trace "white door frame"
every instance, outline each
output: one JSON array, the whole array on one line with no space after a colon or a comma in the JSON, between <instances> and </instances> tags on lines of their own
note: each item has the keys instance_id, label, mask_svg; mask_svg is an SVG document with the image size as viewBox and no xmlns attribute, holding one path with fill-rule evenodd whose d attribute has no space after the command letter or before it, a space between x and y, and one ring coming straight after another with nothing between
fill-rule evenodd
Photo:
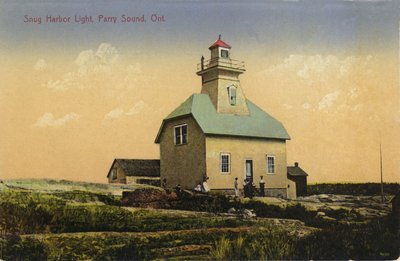
<instances>
[{"instance_id":1,"label":"white door frame","mask_svg":"<svg viewBox=\"0 0 400 261\"><path fill-rule=\"evenodd\" d=\"M251 177L253 182L254 178L254 168L253 159L250 157L245 157L244 160L244 179L247 179L247 173L246 169L247 171L246 161L251 161Z\"/></svg>"}]
</instances>

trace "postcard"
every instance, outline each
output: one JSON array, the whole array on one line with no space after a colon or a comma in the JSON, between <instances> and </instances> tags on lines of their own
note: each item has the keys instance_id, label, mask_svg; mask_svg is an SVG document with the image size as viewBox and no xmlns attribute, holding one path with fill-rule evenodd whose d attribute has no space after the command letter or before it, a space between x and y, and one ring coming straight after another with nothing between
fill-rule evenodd
<instances>
[{"instance_id":1,"label":"postcard","mask_svg":"<svg viewBox=\"0 0 400 261\"><path fill-rule=\"evenodd\" d=\"M0 259L5 260L137 260L170 259L174 260L337 259L396 259L399 255L400 126L399 1L386 0L172 1L68 1L42 0L20 1L0 0Z\"/></svg>"}]
</instances>

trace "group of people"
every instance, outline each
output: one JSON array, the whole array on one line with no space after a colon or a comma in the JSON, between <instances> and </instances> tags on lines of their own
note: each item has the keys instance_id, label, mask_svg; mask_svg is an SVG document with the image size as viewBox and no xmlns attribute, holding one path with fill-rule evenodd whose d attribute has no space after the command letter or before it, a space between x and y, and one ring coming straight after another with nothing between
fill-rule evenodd
<instances>
[{"instance_id":1,"label":"group of people","mask_svg":"<svg viewBox=\"0 0 400 261\"><path fill-rule=\"evenodd\" d=\"M196 192L203 193L207 193L211 190L210 189L207 182L209 178L210 177L205 176L203 179L203 181L198 183L199 184L195 186L193 190ZM167 184L167 180L165 177L161 182L161 187L165 189L168 193L169 191L169 189ZM182 189L179 183L173 189L178 196L182 194Z\"/></svg>"},{"instance_id":2,"label":"group of people","mask_svg":"<svg viewBox=\"0 0 400 261\"><path fill-rule=\"evenodd\" d=\"M207 193L211 190L210 189L208 185L207 180L210 178L206 176L204 177L202 182L199 182L197 186L195 186L194 191L196 192Z\"/></svg>"},{"instance_id":3,"label":"group of people","mask_svg":"<svg viewBox=\"0 0 400 261\"><path fill-rule=\"evenodd\" d=\"M243 184L243 191L244 197L246 197L253 198L255 195L257 191L256 187L252 179L250 178L245 178ZM203 179L203 181L198 183L193 189L195 192L204 193L208 193L210 190L207 181L210 178L206 176ZM263 178L263 176L261 176L259 183L259 188L258 195L262 197L265 196L265 182ZM237 176L234 181L234 187L235 197L240 197L239 184ZM164 178L161 183L161 187L167 190L168 190L167 185L167 180ZM177 194L181 194L182 190L180 186L180 184L178 184L174 189Z\"/></svg>"},{"instance_id":4,"label":"group of people","mask_svg":"<svg viewBox=\"0 0 400 261\"><path fill-rule=\"evenodd\" d=\"M248 178L246 178L245 180L244 178L243 187L244 197L246 197L253 198L255 195L257 190L255 185L252 179ZM262 175L259 184L259 196L265 196L265 182L263 178L263 176ZM238 179L236 176L234 183L235 198L240 196L239 190L239 186Z\"/></svg>"}]
</instances>

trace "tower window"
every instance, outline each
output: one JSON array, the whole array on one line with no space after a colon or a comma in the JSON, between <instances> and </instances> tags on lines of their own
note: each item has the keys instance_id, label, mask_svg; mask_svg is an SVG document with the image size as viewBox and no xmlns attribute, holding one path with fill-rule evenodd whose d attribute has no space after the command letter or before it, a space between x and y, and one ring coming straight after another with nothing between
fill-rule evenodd
<instances>
[{"instance_id":1,"label":"tower window","mask_svg":"<svg viewBox=\"0 0 400 261\"><path fill-rule=\"evenodd\" d=\"M174 130L174 140L176 145L187 144L187 126L185 123L184 125L180 125L175 127Z\"/></svg>"},{"instance_id":2,"label":"tower window","mask_svg":"<svg viewBox=\"0 0 400 261\"><path fill-rule=\"evenodd\" d=\"M229 58L229 51L227 50L221 50L221 57L224 58Z\"/></svg>"},{"instance_id":3,"label":"tower window","mask_svg":"<svg viewBox=\"0 0 400 261\"><path fill-rule=\"evenodd\" d=\"M236 105L236 86L233 85L228 87L228 91L229 101L230 105Z\"/></svg>"}]
</instances>

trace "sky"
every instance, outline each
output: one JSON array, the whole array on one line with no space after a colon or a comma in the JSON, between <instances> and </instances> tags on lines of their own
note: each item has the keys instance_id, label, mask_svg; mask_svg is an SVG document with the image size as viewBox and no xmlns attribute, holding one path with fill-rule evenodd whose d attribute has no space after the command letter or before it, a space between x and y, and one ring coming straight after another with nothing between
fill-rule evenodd
<instances>
[{"instance_id":1,"label":"sky","mask_svg":"<svg viewBox=\"0 0 400 261\"><path fill-rule=\"evenodd\" d=\"M400 172L399 1L160 1L0 1L0 179L23 178L47 178L105 182L107 173L114 158L159 158L159 147L154 141L163 118L192 94L201 91L201 80L195 73L201 56L210 57L208 48L221 34L223 40L232 46L231 55L233 59L245 61L246 71L241 77L241 85L247 98L283 123L292 139L286 143L288 165L298 162L309 175L308 182L376 182L380 180L380 144L382 148L384 181L400 182ZM69 22L53 23L46 21L46 17L58 17L69 18ZM144 18L146 22L123 22L123 16ZM75 17L92 17L88 23L75 22ZM110 17L109 22L104 22L104 17Z\"/></svg>"}]
</instances>

